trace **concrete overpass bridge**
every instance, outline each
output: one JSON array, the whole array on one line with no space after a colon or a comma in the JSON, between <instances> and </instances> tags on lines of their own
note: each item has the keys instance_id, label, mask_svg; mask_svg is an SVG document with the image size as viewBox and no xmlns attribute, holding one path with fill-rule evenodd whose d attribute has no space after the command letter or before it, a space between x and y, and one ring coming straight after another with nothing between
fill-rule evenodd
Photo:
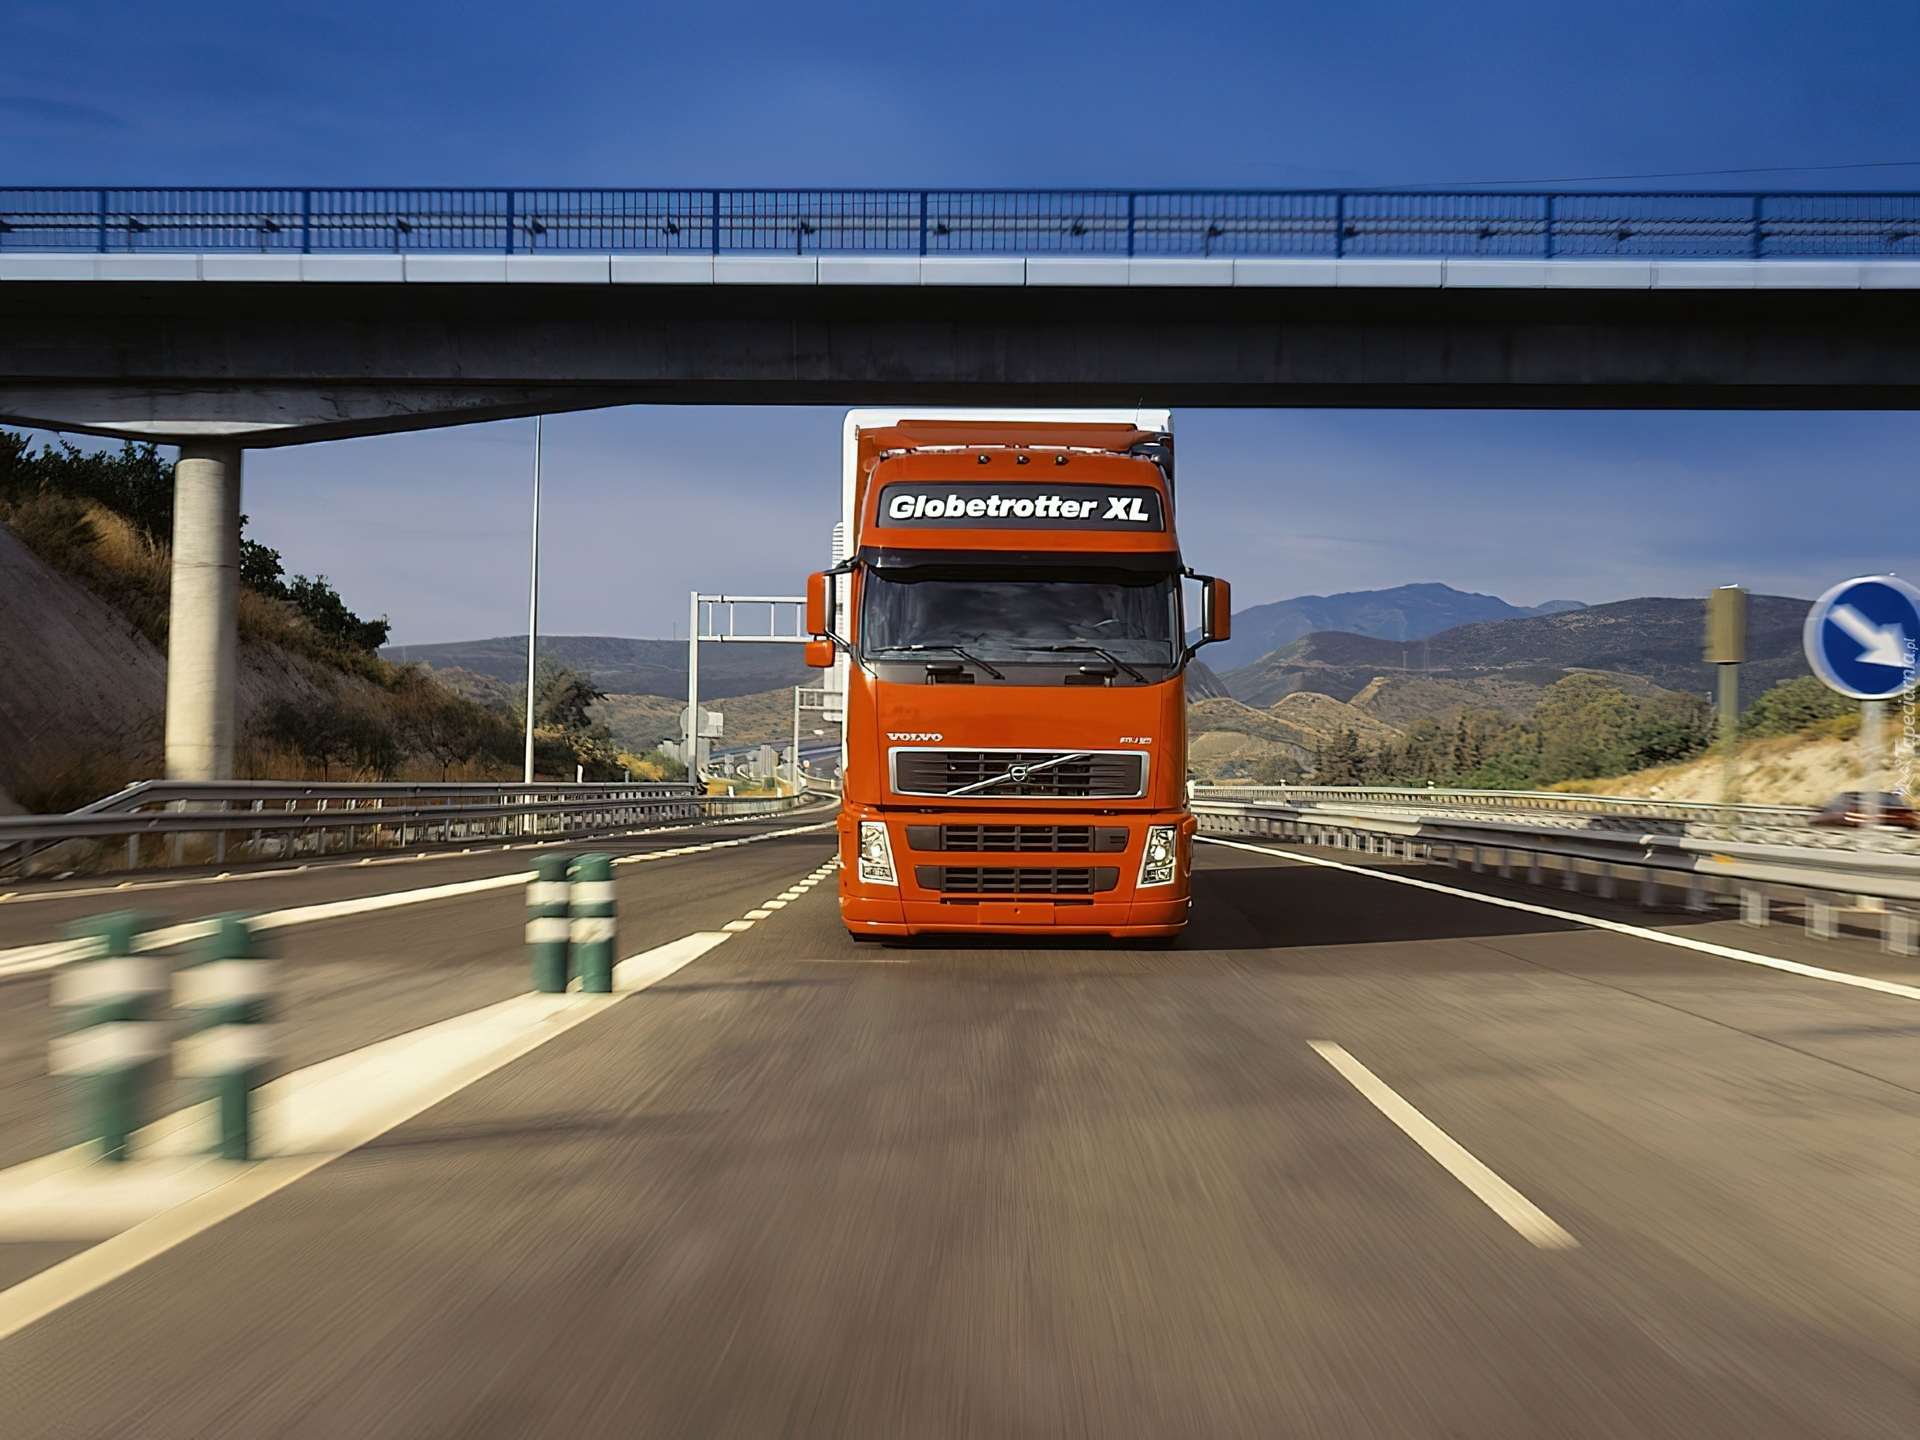
<instances>
[{"instance_id":1,"label":"concrete overpass bridge","mask_svg":"<svg viewBox=\"0 0 1920 1440\"><path fill-rule=\"evenodd\" d=\"M179 444L173 688L209 699L169 737L170 774L217 780L230 771L240 450L621 404L944 404L1638 408L1910 408L1920 395L1920 194L1197 193L1191 192L344 190L0 190L0 420Z\"/></svg>"}]
</instances>

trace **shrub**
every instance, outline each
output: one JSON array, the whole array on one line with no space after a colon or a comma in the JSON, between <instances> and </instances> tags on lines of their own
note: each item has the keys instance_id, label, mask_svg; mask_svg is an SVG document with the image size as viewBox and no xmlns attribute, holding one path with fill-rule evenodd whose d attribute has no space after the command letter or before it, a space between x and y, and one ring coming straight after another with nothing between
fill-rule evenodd
<instances>
[{"instance_id":1,"label":"shrub","mask_svg":"<svg viewBox=\"0 0 1920 1440\"><path fill-rule=\"evenodd\" d=\"M1739 734L1742 739L1756 739L1818 731L1823 723L1858 713L1859 703L1832 690L1815 676L1808 675L1778 683L1755 700L1740 717Z\"/></svg>"}]
</instances>

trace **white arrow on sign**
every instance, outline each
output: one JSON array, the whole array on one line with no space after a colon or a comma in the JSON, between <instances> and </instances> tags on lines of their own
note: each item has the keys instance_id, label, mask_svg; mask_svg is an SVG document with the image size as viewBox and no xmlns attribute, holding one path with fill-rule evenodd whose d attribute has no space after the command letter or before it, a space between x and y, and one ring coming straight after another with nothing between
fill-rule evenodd
<instances>
[{"instance_id":1,"label":"white arrow on sign","mask_svg":"<svg viewBox=\"0 0 1920 1440\"><path fill-rule=\"evenodd\" d=\"M1829 612L1828 618L1864 648L1857 658L1858 663L1904 669L1908 662L1904 631L1897 625L1876 626L1852 606L1838 605Z\"/></svg>"}]
</instances>

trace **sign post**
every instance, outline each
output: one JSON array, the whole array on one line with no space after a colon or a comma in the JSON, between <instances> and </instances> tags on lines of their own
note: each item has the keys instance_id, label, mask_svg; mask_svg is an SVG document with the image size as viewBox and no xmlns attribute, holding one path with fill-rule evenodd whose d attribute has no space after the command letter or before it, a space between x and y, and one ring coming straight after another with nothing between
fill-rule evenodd
<instances>
[{"instance_id":1,"label":"sign post","mask_svg":"<svg viewBox=\"0 0 1920 1440\"><path fill-rule=\"evenodd\" d=\"M1738 799L1737 734L1739 715L1739 666L1744 660L1746 637L1746 591L1736 585L1712 590L1707 601L1705 660L1717 668L1718 728L1723 767L1721 803L1729 806Z\"/></svg>"},{"instance_id":2,"label":"sign post","mask_svg":"<svg viewBox=\"0 0 1920 1440\"><path fill-rule=\"evenodd\" d=\"M1860 763L1865 823L1877 825L1881 787L1881 702L1911 690L1916 678L1916 646L1920 646L1920 589L1889 575L1859 577L1832 587L1816 601L1805 622L1802 640L1808 661L1815 674L1832 689L1862 702Z\"/></svg>"}]
</instances>

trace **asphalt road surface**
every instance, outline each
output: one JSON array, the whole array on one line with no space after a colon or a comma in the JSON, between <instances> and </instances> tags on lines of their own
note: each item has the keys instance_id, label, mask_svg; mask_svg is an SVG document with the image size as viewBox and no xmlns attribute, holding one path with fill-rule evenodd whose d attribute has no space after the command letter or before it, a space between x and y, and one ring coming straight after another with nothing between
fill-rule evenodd
<instances>
[{"instance_id":1,"label":"asphalt road surface","mask_svg":"<svg viewBox=\"0 0 1920 1440\"><path fill-rule=\"evenodd\" d=\"M838 927L831 884L815 888L661 983L573 1029L373 1142L0 1343L0 1435L27 1437L959 1436L1910 1437L1920 1432L1916 1379L1920 1004L1272 857L1203 846L1190 933L1171 951L1094 942L853 944ZM290 961L398 995L462 986L454 1011L517 987L519 896L512 891L313 927L289 938ZM831 858L823 832L625 868L619 880L623 954L733 920ZM1438 1162L1323 1055L1334 1045L1571 1236L1573 1249L1537 1246ZM1914 969L1853 943L1818 947L1817 964L1912 982ZM1812 946L1791 936L1666 916L1735 945ZM36 1246L0 1247L0 1285L48 1259ZM341 998L330 1044L380 1027Z\"/></svg>"}]
</instances>

